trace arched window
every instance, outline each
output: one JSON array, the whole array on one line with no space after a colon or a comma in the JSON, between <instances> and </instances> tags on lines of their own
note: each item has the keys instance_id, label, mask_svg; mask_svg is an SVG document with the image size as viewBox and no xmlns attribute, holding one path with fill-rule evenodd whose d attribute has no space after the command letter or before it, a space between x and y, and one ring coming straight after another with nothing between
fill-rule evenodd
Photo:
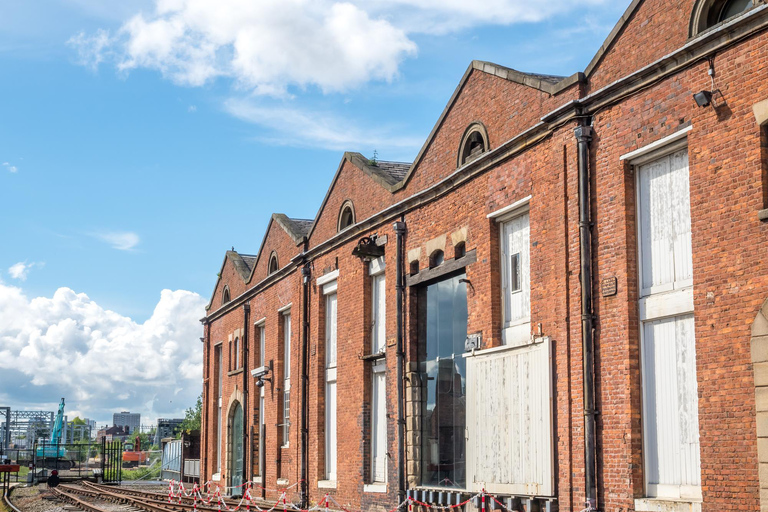
<instances>
[{"instance_id":1,"label":"arched window","mask_svg":"<svg viewBox=\"0 0 768 512\"><path fill-rule=\"evenodd\" d=\"M268 268L268 274L271 274L279 270L279 266L278 261L277 254L273 251L270 257Z\"/></svg>"},{"instance_id":2,"label":"arched window","mask_svg":"<svg viewBox=\"0 0 768 512\"><path fill-rule=\"evenodd\" d=\"M355 217L354 206L351 200L347 200L343 204L339 214L337 230L341 231L355 224Z\"/></svg>"},{"instance_id":3,"label":"arched window","mask_svg":"<svg viewBox=\"0 0 768 512\"><path fill-rule=\"evenodd\" d=\"M230 302L231 300L230 296L230 292L228 286L225 286L223 291L222 294L222 298L221 302L222 306Z\"/></svg>"},{"instance_id":4,"label":"arched window","mask_svg":"<svg viewBox=\"0 0 768 512\"><path fill-rule=\"evenodd\" d=\"M454 247L454 259L458 259L466 255L466 249L465 242L458 242Z\"/></svg>"},{"instance_id":5,"label":"arched window","mask_svg":"<svg viewBox=\"0 0 768 512\"><path fill-rule=\"evenodd\" d=\"M692 37L717 24L735 16L753 7L755 4L754 0L699 0L694 7L691 20L689 34Z\"/></svg>"},{"instance_id":6,"label":"arched window","mask_svg":"<svg viewBox=\"0 0 768 512\"><path fill-rule=\"evenodd\" d=\"M486 127L481 123L477 122L472 124L466 129L460 145L457 164L458 167L470 162L489 150L488 137Z\"/></svg>"},{"instance_id":7,"label":"arched window","mask_svg":"<svg viewBox=\"0 0 768 512\"><path fill-rule=\"evenodd\" d=\"M440 265L444 262L444 252L441 250L435 250L430 256L429 261L429 265L431 269Z\"/></svg>"}]
</instances>

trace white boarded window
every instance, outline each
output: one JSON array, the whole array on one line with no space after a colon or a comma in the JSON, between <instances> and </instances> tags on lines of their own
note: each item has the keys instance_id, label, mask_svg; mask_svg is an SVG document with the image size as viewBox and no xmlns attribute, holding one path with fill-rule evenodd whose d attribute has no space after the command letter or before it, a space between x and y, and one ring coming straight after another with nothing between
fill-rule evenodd
<instances>
[{"instance_id":1,"label":"white boarded window","mask_svg":"<svg viewBox=\"0 0 768 512\"><path fill-rule=\"evenodd\" d=\"M639 184L638 205L640 217L641 296L692 286L691 227L688 157L687 147L638 166Z\"/></svg>"},{"instance_id":2,"label":"white boarded window","mask_svg":"<svg viewBox=\"0 0 768 512\"><path fill-rule=\"evenodd\" d=\"M386 359L379 359L372 366L371 405L371 482L386 483L387 459L387 431L386 408ZM385 265L382 257L370 263L370 271L372 282L372 353L384 353L386 349L386 294Z\"/></svg>"},{"instance_id":3,"label":"white boarded window","mask_svg":"<svg viewBox=\"0 0 768 512\"><path fill-rule=\"evenodd\" d=\"M263 437L265 421L265 386L261 386L259 389L259 414L258 449L259 457L257 462L258 466L259 476L262 476L264 472L263 462L264 452L264 441ZM259 334L259 367L263 367L265 364L265 324L263 324L259 327L257 327Z\"/></svg>"},{"instance_id":4,"label":"white boarded window","mask_svg":"<svg viewBox=\"0 0 768 512\"><path fill-rule=\"evenodd\" d=\"M288 446L290 438L290 404L291 382L290 378L291 368L291 317L290 313L283 313L283 320L284 342L284 368L283 411L283 446Z\"/></svg>"},{"instance_id":5,"label":"white boarded window","mask_svg":"<svg viewBox=\"0 0 768 512\"><path fill-rule=\"evenodd\" d=\"M332 288L334 291L325 295L326 305L326 329L325 344L326 348L325 379L325 475L326 480L335 481L337 476L337 374L337 296L335 292L335 282L332 287L326 288L323 292Z\"/></svg>"},{"instance_id":6,"label":"white boarded window","mask_svg":"<svg viewBox=\"0 0 768 512\"><path fill-rule=\"evenodd\" d=\"M701 479L695 337L693 312L690 193L687 149L682 141L653 154L644 156L642 162L633 162L637 173L641 346L643 389L643 426L646 494L650 497L677 499L701 499Z\"/></svg>"},{"instance_id":7,"label":"white boarded window","mask_svg":"<svg viewBox=\"0 0 768 512\"><path fill-rule=\"evenodd\" d=\"M234 357L235 365L234 370L240 369L241 365L241 359L240 342L239 337L236 337L234 341Z\"/></svg>"},{"instance_id":8,"label":"white boarded window","mask_svg":"<svg viewBox=\"0 0 768 512\"><path fill-rule=\"evenodd\" d=\"M471 492L487 491L491 493L544 496L555 495L552 403L553 389L551 339L538 337L535 343L524 346L495 348L467 355L467 420L467 489Z\"/></svg>"},{"instance_id":9,"label":"white boarded window","mask_svg":"<svg viewBox=\"0 0 768 512\"><path fill-rule=\"evenodd\" d=\"M386 304L385 287L386 285L384 272L372 277L372 341L371 345L372 353L381 353L385 351L386 343Z\"/></svg>"},{"instance_id":10,"label":"white boarded window","mask_svg":"<svg viewBox=\"0 0 768 512\"><path fill-rule=\"evenodd\" d=\"M505 344L514 345L529 341L530 337L530 240L529 213L524 213L501 223L500 228L501 240L503 323L502 337Z\"/></svg>"}]
</instances>

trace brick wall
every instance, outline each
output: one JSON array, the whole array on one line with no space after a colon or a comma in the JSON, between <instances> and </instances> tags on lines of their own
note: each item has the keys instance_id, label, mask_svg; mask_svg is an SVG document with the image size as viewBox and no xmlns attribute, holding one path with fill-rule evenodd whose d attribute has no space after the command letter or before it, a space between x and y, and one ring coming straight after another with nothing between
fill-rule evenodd
<instances>
[{"instance_id":1,"label":"brick wall","mask_svg":"<svg viewBox=\"0 0 768 512\"><path fill-rule=\"evenodd\" d=\"M691 93L710 87L706 61L696 63L594 112L594 138L591 145L595 343L598 420L598 499L602 510L633 510L644 493L635 175L622 155L656 141L690 124L688 139L703 510L757 510L760 501L753 370L750 355L750 326L768 293L768 223L758 221L757 211L766 207L766 163L751 105L768 98L765 78L767 34L761 33L715 55L716 79L727 105L717 109L696 107ZM408 229L405 241L406 268L427 269L432 251L440 249L450 261L459 242L476 254L476 261L465 268L468 285L468 333L482 333L483 349L501 345L501 309L499 227L486 215L530 195L531 269L531 328L553 339L556 498L560 510L582 510L585 490L577 164L573 119L564 119L544 140L497 163L445 194L430 196L403 213ZM396 238L391 218L322 252L310 253L312 274L309 287L309 414L308 485L311 503L318 503L327 492L348 509L390 509L397 501L396 302ZM300 372L302 341L302 282L298 268L275 283L265 284L267 257L260 257L252 280L247 283L226 263L216 295L226 283L236 296L253 288L249 325L244 326L242 306L220 315L215 295L206 330L204 472L209 479L216 455L213 345L243 328L248 329L251 369L258 365L256 321L266 317L266 360L275 360L273 382L266 387L266 487L276 487L278 475L293 484L300 479ZM476 70L472 71L405 189L391 194L346 160L312 234L311 249L335 236L340 204L351 198L360 221L454 173L460 138L469 124L479 120L487 126L492 150L537 122L540 117L579 94L578 85L554 96ZM365 492L370 479L371 363L363 358L370 352L371 286L366 264L351 253L359 238L375 234L384 239L387 290L388 484L385 493ZM690 4L645 0L596 68L586 89L595 90L674 50L686 41ZM338 269L338 476L335 489L317 487L325 477L325 300L316 278ZM418 342L415 290L405 292L406 372L405 392L407 481L413 486L420 482L420 383L413 372ZM293 303L291 440L283 449L277 425L281 421L282 329L280 308ZM282 268L301 250L274 221L261 249L262 256L277 250ZM225 376L223 422L227 421L229 399L242 391L242 373ZM251 426L259 396L251 378L246 425ZM602 297L600 280L617 278L617 294ZM225 428L221 448L228 445Z\"/></svg>"}]
</instances>

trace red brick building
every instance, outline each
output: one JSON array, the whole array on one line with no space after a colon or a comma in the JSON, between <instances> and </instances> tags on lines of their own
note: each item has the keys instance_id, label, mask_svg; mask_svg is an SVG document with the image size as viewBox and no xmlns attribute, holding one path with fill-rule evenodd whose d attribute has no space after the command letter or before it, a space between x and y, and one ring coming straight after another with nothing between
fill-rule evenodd
<instances>
[{"instance_id":1,"label":"red brick building","mask_svg":"<svg viewBox=\"0 0 768 512\"><path fill-rule=\"evenodd\" d=\"M447 505L486 489L511 508L581 510L588 500L602 510L768 510L768 130L768 6L749 0L634 0L586 70L567 78L528 74L485 62L472 62L413 164L373 161L355 153L345 153L314 221L274 214L256 256L227 252L204 322L203 479L234 487L249 478L269 488L290 487L289 499L316 503L327 493L346 508L385 510L399 503L407 492L426 502Z\"/></svg>"}]
</instances>

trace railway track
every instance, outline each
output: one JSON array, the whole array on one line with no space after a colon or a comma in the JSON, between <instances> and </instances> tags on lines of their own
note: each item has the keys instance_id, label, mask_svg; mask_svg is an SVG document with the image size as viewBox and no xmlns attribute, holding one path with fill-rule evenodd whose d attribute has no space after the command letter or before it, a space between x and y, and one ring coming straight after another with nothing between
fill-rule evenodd
<instances>
[{"instance_id":1,"label":"railway track","mask_svg":"<svg viewBox=\"0 0 768 512\"><path fill-rule=\"evenodd\" d=\"M78 496L86 497L92 500L122 504L126 506L118 512L220 512L215 499L207 505L199 499L195 502L192 497L175 497L169 503L167 494L130 489L94 484L86 481L79 485L71 485L63 484L53 490L56 497L85 512L116 512L112 506L109 511L93 503L80 498ZM241 501L221 498L221 503L232 509ZM272 507L272 503L259 499L251 503L265 509ZM285 512L285 507L273 509L277 512Z\"/></svg>"}]
</instances>

